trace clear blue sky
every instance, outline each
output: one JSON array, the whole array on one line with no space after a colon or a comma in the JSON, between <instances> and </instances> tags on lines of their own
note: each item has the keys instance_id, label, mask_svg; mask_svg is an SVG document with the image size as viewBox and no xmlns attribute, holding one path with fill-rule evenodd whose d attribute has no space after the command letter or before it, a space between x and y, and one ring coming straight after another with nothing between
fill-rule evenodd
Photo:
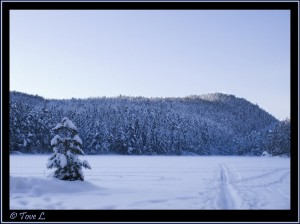
<instances>
[{"instance_id":1,"label":"clear blue sky","mask_svg":"<svg viewBox=\"0 0 300 224\"><path fill-rule=\"evenodd\" d=\"M10 89L27 93L40 95L47 98L83 98L101 96L116 96L120 95L154 97L180 97L218 92L237 95L255 103L279 119L290 117L290 27L288 10L243 10L233 11L221 10L217 11L205 10L140 10L136 11L116 10L71 11L59 10L48 11L40 10L31 11L13 10L10 15Z\"/></svg>"}]
</instances>

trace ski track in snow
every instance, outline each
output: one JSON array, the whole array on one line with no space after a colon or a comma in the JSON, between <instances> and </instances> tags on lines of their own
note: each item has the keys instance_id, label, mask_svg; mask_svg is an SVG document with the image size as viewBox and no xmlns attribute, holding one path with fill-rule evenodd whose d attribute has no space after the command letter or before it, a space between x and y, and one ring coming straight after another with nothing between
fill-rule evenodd
<instances>
[{"instance_id":1,"label":"ski track in snow","mask_svg":"<svg viewBox=\"0 0 300 224\"><path fill-rule=\"evenodd\" d=\"M276 193L276 199L274 200L280 201L288 207L290 198L289 195L284 192L280 191L280 184L283 184L286 180L289 184L289 178L290 172L288 168L280 169L275 169L271 171L265 170L261 171L265 173L259 175L245 178L240 178L237 173L223 164L219 164L219 178L217 183L214 189L220 192L216 194L215 203L215 209L256 209L259 207L264 207L269 199L271 191L273 193L272 198Z\"/></svg>"},{"instance_id":2,"label":"ski track in snow","mask_svg":"<svg viewBox=\"0 0 300 224\"><path fill-rule=\"evenodd\" d=\"M50 179L45 177L52 171L46 169L45 166L48 156L37 156L19 155L10 157L10 203L11 209L223 209L233 210L238 209L290 209L290 160L286 158L236 157L184 157L108 156L85 156L91 165L92 170L84 170L85 181L68 182Z\"/></svg>"},{"instance_id":3,"label":"ski track in snow","mask_svg":"<svg viewBox=\"0 0 300 224\"><path fill-rule=\"evenodd\" d=\"M219 185L219 192L216 200L217 208L222 209L235 209L237 208L236 203L236 193L231 183L231 178L229 174L230 171L228 169L224 164L220 164L219 168L220 172Z\"/></svg>"}]
</instances>

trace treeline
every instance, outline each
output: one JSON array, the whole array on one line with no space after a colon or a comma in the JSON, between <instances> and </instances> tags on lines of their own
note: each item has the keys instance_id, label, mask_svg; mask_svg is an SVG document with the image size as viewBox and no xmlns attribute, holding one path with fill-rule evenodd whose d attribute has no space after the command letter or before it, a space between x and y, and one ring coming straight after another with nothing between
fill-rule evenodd
<instances>
[{"instance_id":1,"label":"treeline","mask_svg":"<svg viewBox=\"0 0 300 224\"><path fill-rule=\"evenodd\" d=\"M177 155L188 154L211 155L261 155L264 150L274 155L290 154L290 120L279 121L256 105L238 97L218 93L199 96L191 96L183 98L150 98L121 96L113 98L100 98L57 100L51 100L36 96L11 91L10 96L9 140L10 152L17 151L25 153L50 153L50 141L54 135L52 128L64 117L70 118L76 125L83 143L83 148L86 154L107 154L162 155Z\"/></svg>"}]
</instances>

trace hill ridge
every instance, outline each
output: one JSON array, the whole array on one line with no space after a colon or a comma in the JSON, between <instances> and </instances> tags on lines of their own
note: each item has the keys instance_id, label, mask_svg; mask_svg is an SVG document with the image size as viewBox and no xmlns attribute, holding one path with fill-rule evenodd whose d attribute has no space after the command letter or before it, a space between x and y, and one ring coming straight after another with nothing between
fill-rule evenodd
<instances>
[{"instance_id":1,"label":"hill ridge","mask_svg":"<svg viewBox=\"0 0 300 224\"><path fill-rule=\"evenodd\" d=\"M106 153L133 154L181 154L188 152L203 155L222 154L226 155L241 154L260 154L265 148L263 139L256 140L256 145L244 146L245 141L254 141L248 136L253 136L253 133L259 133L266 136L267 130L276 127L280 122L266 111L246 100L229 94L217 93L183 97L164 98L130 97L125 96L78 99L70 99L58 100L48 99L35 95L26 94L14 91L10 93L10 141L11 149L26 152L47 152L49 143L53 135L50 128L66 116L73 120L77 127L83 140L85 149L87 153L101 154Z\"/></svg>"}]
</instances>

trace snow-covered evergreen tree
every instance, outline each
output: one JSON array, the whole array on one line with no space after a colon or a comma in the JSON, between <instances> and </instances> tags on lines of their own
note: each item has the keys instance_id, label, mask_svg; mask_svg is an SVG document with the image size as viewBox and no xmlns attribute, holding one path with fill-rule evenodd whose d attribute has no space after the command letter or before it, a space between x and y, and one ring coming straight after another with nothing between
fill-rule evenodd
<instances>
[{"instance_id":1,"label":"snow-covered evergreen tree","mask_svg":"<svg viewBox=\"0 0 300 224\"><path fill-rule=\"evenodd\" d=\"M53 154L48 158L47 169L56 168L55 172L53 173L53 177L62 180L74 181L75 180L84 180L83 172L82 171L82 167L89 169L91 169L90 165L86 160L82 161L78 158L78 155L84 155L82 148L82 141L78 134L77 128L72 121L65 117L64 117L61 122L56 125L52 130L57 133L51 141L51 147L53 150Z\"/></svg>"}]
</instances>

